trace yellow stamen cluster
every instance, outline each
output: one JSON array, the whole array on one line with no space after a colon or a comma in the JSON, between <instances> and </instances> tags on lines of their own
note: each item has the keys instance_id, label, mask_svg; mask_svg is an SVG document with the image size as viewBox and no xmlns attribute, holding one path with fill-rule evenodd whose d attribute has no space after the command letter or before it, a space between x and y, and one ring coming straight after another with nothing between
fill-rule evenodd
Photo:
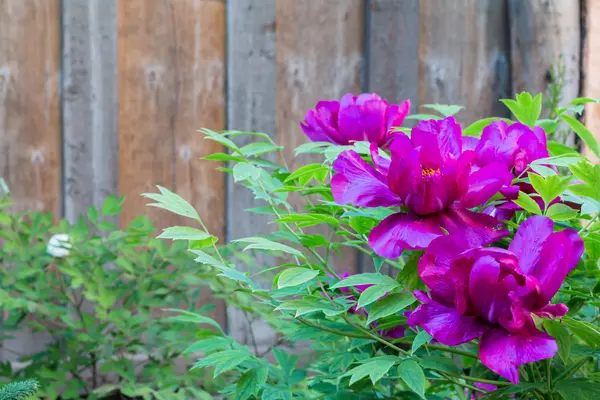
<instances>
[{"instance_id":1,"label":"yellow stamen cluster","mask_svg":"<svg viewBox=\"0 0 600 400\"><path fill-rule=\"evenodd\" d=\"M440 172L439 167L438 169L428 168L422 168L422 177L424 178L428 178L434 176L435 174Z\"/></svg>"}]
</instances>

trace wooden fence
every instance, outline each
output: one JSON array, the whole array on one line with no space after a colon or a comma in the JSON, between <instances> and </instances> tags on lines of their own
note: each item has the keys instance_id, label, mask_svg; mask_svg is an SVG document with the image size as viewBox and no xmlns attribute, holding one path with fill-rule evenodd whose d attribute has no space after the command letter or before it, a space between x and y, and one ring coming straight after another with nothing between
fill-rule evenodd
<instances>
[{"instance_id":1,"label":"wooden fence","mask_svg":"<svg viewBox=\"0 0 600 400\"><path fill-rule=\"evenodd\" d=\"M580 95L600 96L600 61L600 0L148 0L0 0L0 175L7 180L20 207L47 210L72 219L113 193L127 196L121 222L126 223L140 213L148 214L159 227L177 224L177 218L159 210L146 208L140 194L159 184L174 190L196 206L211 231L225 239L256 234L253 230L264 225L264 220L241 212L254 205L251 196L215 171L216 163L199 161L199 157L220 149L214 142L202 140L197 128L253 130L266 132L290 149L306 140L298 126L306 111L322 98L338 98L346 92L376 91L392 102L410 98L416 111L418 104L438 102L466 105L458 117L464 123L489 115L506 116L508 111L497 101L522 90L545 91L549 68L561 55L566 69L565 100ZM248 326L232 309L217 316L239 340L246 340ZM585 111L592 132L600 133L600 109L591 107ZM346 269L361 269L361 259L350 255L344 260Z\"/></svg>"}]
</instances>

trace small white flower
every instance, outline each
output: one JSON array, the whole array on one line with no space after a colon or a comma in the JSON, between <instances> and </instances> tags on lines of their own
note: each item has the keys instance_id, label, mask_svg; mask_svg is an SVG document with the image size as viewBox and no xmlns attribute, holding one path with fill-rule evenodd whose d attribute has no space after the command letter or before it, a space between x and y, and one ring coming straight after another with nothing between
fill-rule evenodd
<instances>
[{"instance_id":1,"label":"small white flower","mask_svg":"<svg viewBox=\"0 0 600 400\"><path fill-rule=\"evenodd\" d=\"M72 248L70 236L66 234L54 234L50 239L48 243L47 250L48 254L54 257L64 257L70 254L70 249Z\"/></svg>"}]
</instances>

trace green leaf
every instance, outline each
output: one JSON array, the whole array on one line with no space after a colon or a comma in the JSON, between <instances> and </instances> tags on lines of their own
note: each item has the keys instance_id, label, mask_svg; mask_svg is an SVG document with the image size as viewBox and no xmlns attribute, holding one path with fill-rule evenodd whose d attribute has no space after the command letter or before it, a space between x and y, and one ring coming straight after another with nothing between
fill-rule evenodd
<instances>
[{"instance_id":1,"label":"green leaf","mask_svg":"<svg viewBox=\"0 0 600 400\"><path fill-rule=\"evenodd\" d=\"M327 149L335 145L331 143L327 142L309 142L299 145L295 150L295 155L303 154L307 153L314 154L321 154Z\"/></svg>"},{"instance_id":2,"label":"green leaf","mask_svg":"<svg viewBox=\"0 0 600 400\"><path fill-rule=\"evenodd\" d=\"M516 100L508 99L499 100L505 104L517 119L519 121L533 128L541 113L542 105L542 95L538 94L533 99L530 93L522 92L516 96Z\"/></svg>"},{"instance_id":3,"label":"green leaf","mask_svg":"<svg viewBox=\"0 0 600 400\"><path fill-rule=\"evenodd\" d=\"M369 359L364 363L352 369L344 374L343 376L350 376L350 386L367 376L368 376L373 384L379 381L382 377L386 375L391 368L399 359L394 356L381 356Z\"/></svg>"},{"instance_id":4,"label":"green leaf","mask_svg":"<svg viewBox=\"0 0 600 400\"><path fill-rule=\"evenodd\" d=\"M490 124L495 121L502 120L502 118L494 117L490 117L492 118L487 118L476 121L467 127L462 132L463 136L467 136L480 137L484 128Z\"/></svg>"},{"instance_id":5,"label":"green leaf","mask_svg":"<svg viewBox=\"0 0 600 400\"><path fill-rule=\"evenodd\" d=\"M254 181L260 177L261 173L261 169L256 167L249 163L245 162L241 162L234 165L233 169L233 173L234 181L237 182L245 180L249 180Z\"/></svg>"},{"instance_id":6,"label":"green leaf","mask_svg":"<svg viewBox=\"0 0 600 400\"><path fill-rule=\"evenodd\" d=\"M200 250L193 249L188 251L198 256L194 260L194 261L200 263L213 266L224 266L221 262L216 259L208 254Z\"/></svg>"},{"instance_id":7,"label":"green leaf","mask_svg":"<svg viewBox=\"0 0 600 400\"><path fill-rule=\"evenodd\" d=\"M264 238L258 237L248 237L250 238L245 238L233 240L233 242L248 243L250 244L244 248L244 252L251 249L264 250L278 251L294 255L300 257L304 259L304 255L299 251L289 246L278 243Z\"/></svg>"},{"instance_id":8,"label":"green leaf","mask_svg":"<svg viewBox=\"0 0 600 400\"><path fill-rule=\"evenodd\" d=\"M436 120L440 120L444 118L437 115L431 114L423 114L417 113L415 114L411 114L407 115L405 119L408 120L415 120L419 121L424 120L429 120L431 119Z\"/></svg>"},{"instance_id":9,"label":"green leaf","mask_svg":"<svg viewBox=\"0 0 600 400\"><path fill-rule=\"evenodd\" d=\"M157 186L161 194L153 193L146 193L141 195L157 202L155 203L147 204L150 206L164 209L176 214L182 216L200 221L200 217L194 208L185 200L182 197L163 187Z\"/></svg>"},{"instance_id":10,"label":"green leaf","mask_svg":"<svg viewBox=\"0 0 600 400\"><path fill-rule=\"evenodd\" d=\"M216 336L201 340L194 343L188 347L183 351L183 354L187 354L201 352L205 352L205 353L217 350L229 349L231 345L229 340L223 337Z\"/></svg>"},{"instance_id":11,"label":"green leaf","mask_svg":"<svg viewBox=\"0 0 600 400\"><path fill-rule=\"evenodd\" d=\"M411 348L411 355L413 355L422 345L430 343L432 339L432 338L425 330L419 332L413 341Z\"/></svg>"},{"instance_id":12,"label":"green leaf","mask_svg":"<svg viewBox=\"0 0 600 400\"><path fill-rule=\"evenodd\" d=\"M550 165L568 167L570 166L586 160L583 156L578 153L568 153L557 156L539 159L532 162L530 165Z\"/></svg>"},{"instance_id":13,"label":"green leaf","mask_svg":"<svg viewBox=\"0 0 600 400\"><path fill-rule=\"evenodd\" d=\"M295 286L302 284L311 280L316 277L319 273L319 271L305 268L301 268L290 268L283 271L280 275L277 283L279 288Z\"/></svg>"},{"instance_id":14,"label":"green leaf","mask_svg":"<svg viewBox=\"0 0 600 400\"><path fill-rule=\"evenodd\" d=\"M281 303L275 310L286 310L295 311L295 316L297 317L306 314L319 311L328 316L334 316L342 313L346 310L340 305L338 308L336 304L332 304L328 301L324 300L288 300Z\"/></svg>"},{"instance_id":15,"label":"green leaf","mask_svg":"<svg viewBox=\"0 0 600 400\"><path fill-rule=\"evenodd\" d=\"M251 156L255 156L270 152L280 150L284 147L271 144L273 143L261 142L253 142L241 148L240 151L243 154L248 157Z\"/></svg>"},{"instance_id":16,"label":"green leaf","mask_svg":"<svg viewBox=\"0 0 600 400\"><path fill-rule=\"evenodd\" d=\"M525 210L533 214L541 216L542 212L539 206L529 195L525 193L520 191L517 199L512 201L521 207Z\"/></svg>"},{"instance_id":17,"label":"green leaf","mask_svg":"<svg viewBox=\"0 0 600 400\"><path fill-rule=\"evenodd\" d=\"M542 198L546 207L557 197L564 193L570 183L571 177L562 177L558 175L554 175L546 177L545 178L537 174L529 173L528 176L530 182L536 191Z\"/></svg>"},{"instance_id":18,"label":"green leaf","mask_svg":"<svg viewBox=\"0 0 600 400\"><path fill-rule=\"evenodd\" d=\"M596 156L600 158L600 147L597 141L594 136L583 124L573 117L568 115L561 115L561 117L573 130L590 149Z\"/></svg>"},{"instance_id":19,"label":"green leaf","mask_svg":"<svg viewBox=\"0 0 600 400\"><path fill-rule=\"evenodd\" d=\"M581 339L592 348L600 347L600 328L590 323L583 321L576 320L568 316L563 317L563 322L571 332Z\"/></svg>"},{"instance_id":20,"label":"green leaf","mask_svg":"<svg viewBox=\"0 0 600 400\"><path fill-rule=\"evenodd\" d=\"M284 183L288 183L297 180L300 186L304 186L313 178L322 183L323 183L325 179L329 172L329 168L320 164L309 164L300 168L293 173L288 176L284 181Z\"/></svg>"},{"instance_id":21,"label":"green leaf","mask_svg":"<svg viewBox=\"0 0 600 400\"><path fill-rule=\"evenodd\" d=\"M118 215L122 210L122 205L125 197L118 198L113 195L109 195L106 199L102 207L102 214L105 216L111 216Z\"/></svg>"},{"instance_id":22,"label":"green leaf","mask_svg":"<svg viewBox=\"0 0 600 400\"><path fill-rule=\"evenodd\" d=\"M209 129L203 128L198 131L206 135L205 139L211 140L219 143L239 153L239 149L237 145L232 141L222 134L220 134Z\"/></svg>"},{"instance_id":23,"label":"green leaf","mask_svg":"<svg viewBox=\"0 0 600 400\"><path fill-rule=\"evenodd\" d=\"M460 369L455 362L451 359L447 357L437 356L423 356L420 361L420 364L422 368L455 374L460 373Z\"/></svg>"},{"instance_id":24,"label":"green leaf","mask_svg":"<svg viewBox=\"0 0 600 400\"><path fill-rule=\"evenodd\" d=\"M214 153L203 157L200 159L204 160L213 161L224 161L241 162L245 162L245 159L238 156L230 155L232 154L223 153L217 152L219 153Z\"/></svg>"},{"instance_id":25,"label":"green leaf","mask_svg":"<svg viewBox=\"0 0 600 400\"><path fill-rule=\"evenodd\" d=\"M96 224L98 219L98 211L96 207L92 206L88 209L88 218L92 223Z\"/></svg>"},{"instance_id":26,"label":"green leaf","mask_svg":"<svg viewBox=\"0 0 600 400\"><path fill-rule=\"evenodd\" d=\"M416 393L422 398L424 399L426 381L424 373L421 367L417 362L412 359L404 359L398 367L398 374L402 380L406 383L409 388Z\"/></svg>"},{"instance_id":27,"label":"green leaf","mask_svg":"<svg viewBox=\"0 0 600 400\"><path fill-rule=\"evenodd\" d=\"M331 287L333 289L352 286L368 284L379 285L398 286L398 283L392 278L386 275L378 273L364 273L352 275L347 278L340 281Z\"/></svg>"},{"instance_id":28,"label":"green leaf","mask_svg":"<svg viewBox=\"0 0 600 400\"><path fill-rule=\"evenodd\" d=\"M227 351L217 352L203 358L196 363L191 369L210 367L215 366L214 378L222 373L233 369L237 366L251 357L247 350L229 350Z\"/></svg>"},{"instance_id":29,"label":"green leaf","mask_svg":"<svg viewBox=\"0 0 600 400\"><path fill-rule=\"evenodd\" d=\"M566 366L569 358L571 346L571 338L569 333L559 321L555 320L544 320L543 325L546 330L556 341L558 345L558 352L559 356Z\"/></svg>"},{"instance_id":30,"label":"green leaf","mask_svg":"<svg viewBox=\"0 0 600 400\"><path fill-rule=\"evenodd\" d=\"M163 239L182 240L203 240L211 238L213 236L201 230L194 228L182 226L176 226L164 229L163 231L157 238Z\"/></svg>"},{"instance_id":31,"label":"green leaf","mask_svg":"<svg viewBox=\"0 0 600 400\"><path fill-rule=\"evenodd\" d=\"M565 154L576 153L577 155L577 150L571 147L565 145L556 141L548 140L547 144L548 150L551 156L559 156Z\"/></svg>"},{"instance_id":32,"label":"green leaf","mask_svg":"<svg viewBox=\"0 0 600 400\"><path fill-rule=\"evenodd\" d=\"M259 366L251 369L242 374L236 385L236 400L245 400L257 395L262 386L266 381L268 377L268 366L264 365Z\"/></svg>"},{"instance_id":33,"label":"green leaf","mask_svg":"<svg viewBox=\"0 0 600 400\"><path fill-rule=\"evenodd\" d=\"M399 312L407 307L416 301L416 299L411 293L394 293L383 298L376 302L371 309L368 316L367 325L368 325L377 320Z\"/></svg>"},{"instance_id":34,"label":"green leaf","mask_svg":"<svg viewBox=\"0 0 600 400\"><path fill-rule=\"evenodd\" d=\"M575 210L568 206L561 203L557 203L550 206L547 211L545 215L555 221L566 221L570 220L574 218L579 214L577 210Z\"/></svg>"},{"instance_id":35,"label":"green leaf","mask_svg":"<svg viewBox=\"0 0 600 400\"><path fill-rule=\"evenodd\" d=\"M364 234L370 232L377 223L372 218L361 216L350 216L349 219L349 224L356 232L360 234Z\"/></svg>"},{"instance_id":36,"label":"green leaf","mask_svg":"<svg viewBox=\"0 0 600 400\"><path fill-rule=\"evenodd\" d=\"M562 395L565 400L586 400L597 399L600 395L600 383L584 379L570 379L568 380L563 380L556 383L555 390Z\"/></svg>"},{"instance_id":37,"label":"green leaf","mask_svg":"<svg viewBox=\"0 0 600 400\"><path fill-rule=\"evenodd\" d=\"M390 291L399 286L397 282L392 283L394 284L383 284L371 286L365 289L360 295L358 302L357 308L361 308L366 306L376 301Z\"/></svg>"},{"instance_id":38,"label":"green leaf","mask_svg":"<svg viewBox=\"0 0 600 400\"><path fill-rule=\"evenodd\" d=\"M339 226L340 224L339 220L329 215L312 213L314 214L290 214L284 215L280 218L274 221L276 223L298 223L297 227L300 228L308 227L326 223L333 226Z\"/></svg>"},{"instance_id":39,"label":"green leaf","mask_svg":"<svg viewBox=\"0 0 600 400\"><path fill-rule=\"evenodd\" d=\"M168 320L180 322L188 322L196 324L207 324L212 326L216 328L221 332L223 332L222 328L217 322L210 318L190 311L185 310L173 309L166 309L163 311L173 312L181 315L175 316L167 317Z\"/></svg>"},{"instance_id":40,"label":"green leaf","mask_svg":"<svg viewBox=\"0 0 600 400\"><path fill-rule=\"evenodd\" d=\"M445 117L449 117L454 115L460 111L465 108L463 106L455 105L433 104L423 104L422 107L431 109L439 113Z\"/></svg>"}]
</instances>

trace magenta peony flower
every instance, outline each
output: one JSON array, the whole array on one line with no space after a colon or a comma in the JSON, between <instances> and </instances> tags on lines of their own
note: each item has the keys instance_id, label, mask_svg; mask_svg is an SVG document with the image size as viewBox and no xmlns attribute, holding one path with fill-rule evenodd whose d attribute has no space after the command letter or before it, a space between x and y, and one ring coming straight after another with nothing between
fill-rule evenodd
<instances>
[{"instance_id":1,"label":"magenta peony flower","mask_svg":"<svg viewBox=\"0 0 600 400\"><path fill-rule=\"evenodd\" d=\"M400 126L410 109L410 101L406 100L399 105L394 104L390 105L378 95L368 93L355 96L349 93L342 97L341 101L319 101L314 109L309 110L301 123L301 127L310 140L329 142L341 145L348 145L356 141L368 141L376 144L382 148L388 146L391 140L396 133L391 131L393 127Z\"/></svg>"},{"instance_id":2,"label":"magenta peony flower","mask_svg":"<svg viewBox=\"0 0 600 400\"><path fill-rule=\"evenodd\" d=\"M419 263L419 275L430 290L429 296L420 290L414 294L423 302L408 318L407 324L420 326L438 341L446 345L454 346L480 337L479 354L482 363L492 370L515 384L519 382L519 365L553 357L557 350L557 343L552 337L536 328L532 315L549 318L562 317L567 311L565 304L549 304L570 271L574 268L583 252L583 242L575 231L568 229L553 233L553 223L548 217L534 216L525 221L519 228L508 250L497 248L479 248L471 249L459 235L444 236L433 241Z\"/></svg>"},{"instance_id":3,"label":"magenta peony flower","mask_svg":"<svg viewBox=\"0 0 600 400\"><path fill-rule=\"evenodd\" d=\"M480 167L485 166L493 162L498 162L502 163L506 166L507 170L512 172L515 177L521 175L527 168L530 163L539 159L549 157L545 131L540 127L535 127L532 129L521 123L514 123L510 125L503 121L496 121L484 128L480 141L473 141L477 139L469 139L473 148L477 155L475 164Z\"/></svg>"},{"instance_id":4,"label":"magenta peony flower","mask_svg":"<svg viewBox=\"0 0 600 400\"><path fill-rule=\"evenodd\" d=\"M338 204L351 204L362 207L403 206L408 210L390 215L373 229L369 237L369 244L379 256L391 258L398 257L404 249L425 249L431 241L447 232L461 234L464 240L474 246L491 243L509 234L506 229L499 229L499 221L488 215L468 210L483 204L503 186L507 172L506 167L501 163L492 163L472 172L471 164L475 157L474 151L463 151L461 129L452 116L443 120L422 121L411 132L411 139L401 132L396 135L391 146L391 162L378 155L376 146L371 145L373 166L367 163L355 151L345 151L334 161L333 168L337 173L332 179L331 186L333 197Z\"/></svg>"}]
</instances>

